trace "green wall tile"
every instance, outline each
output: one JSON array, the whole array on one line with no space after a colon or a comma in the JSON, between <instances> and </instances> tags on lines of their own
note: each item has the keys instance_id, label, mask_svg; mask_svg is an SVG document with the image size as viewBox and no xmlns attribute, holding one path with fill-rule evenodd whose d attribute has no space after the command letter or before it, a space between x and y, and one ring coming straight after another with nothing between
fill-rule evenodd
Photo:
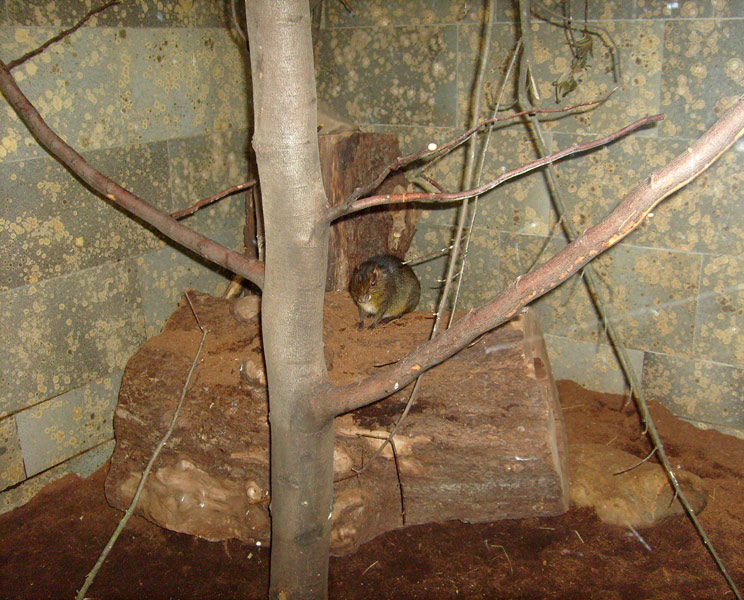
<instances>
[{"instance_id":1,"label":"green wall tile","mask_svg":"<svg viewBox=\"0 0 744 600\"><path fill-rule=\"evenodd\" d=\"M33 476L87 450L113 438L113 413L117 402L122 372L117 372L111 376L94 382L41 403L15 414L26 472L29 477Z\"/></svg>"},{"instance_id":2,"label":"green wall tile","mask_svg":"<svg viewBox=\"0 0 744 600\"><path fill-rule=\"evenodd\" d=\"M212 0L198 0L186 2L164 2L157 0L139 0L135 2L123 2L100 13L88 21L88 26L135 27L217 27L226 25L226 9L223 2L216 2ZM87 0L66 0L62 2L55 0L7 0L10 23L26 26L42 26L67 27L73 25L91 9L102 4Z\"/></svg>"},{"instance_id":3,"label":"green wall tile","mask_svg":"<svg viewBox=\"0 0 744 600\"><path fill-rule=\"evenodd\" d=\"M545 128L555 131L576 133L587 132L608 134L643 116L659 112L659 83L661 75L663 24L659 22L629 21L601 21L601 25L614 40L621 54L622 82L614 83L612 73L612 56L609 50L598 41L594 41L594 56L588 60L592 68L587 69L578 88L556 105L553 82L558 79L570 63L571 53L566 43L563 30L544 23L533 23L535 78L542 99L537 103L537 108L554 109L599 99L619 84L619 90L598 108L569 116L544 120ZM460 125L464 126L470 111L470 96L475 76L476 57L479 50L479 27L472 25L460 27L460 41L458 115ZM486 75L492 95L499 90L517 39L517 32L513 24L496 24L494 28L491 65ZM512 77L506 93L506 105L515 99L515 84ZM485 88L480 117L490 117ZM655 135L654 130L646 130L643 135Z\"/></svg>"},{"instance_id":4,"label":"green wall tile","mask_svg":"<svg viewBox=\"0 0 744 600\"><path fill-rule=\"evenodd\" d=\"M142 291L142 307L145 316L147 337L158 334L166 320L177 307L178 302L186 290L191 288L217 296L221 296L231 279L230 274L191 254L169 247L136 258L139 287ZM232 231L225 231L213 237L218 241L234 249L239 249L242 245L242 230L236 229Z\"/></svg>"},{"instance_id":5,"label":"green wall tile","mask_svg":"<svg viewBox=\"0 0 744 600\"><path fill-rule=\"evenodd\" d=\"M744 370L742 369L705 361L651 353L647 353L644 361L643 386L648 398L664 404L677 416L714 425L744 429L744 404L742 400L742 387L744 383Z\"/></svg>"},{"instance_id":6,"label":"green wall tile","mask_svg":"<svg viewBox=\"0 0 744 600\"><path fill-rule=\"evenodd\" d=\"M586 18L590 20L625 19L633 17L633 2L629 0L603 0L603 1L587 3L588 14L585 14L585 4L580 2L571 3L571 16L576 26L581 26ZM544 0L538 4L533 2L534 10L538 15L560 22L559 17L564 14L563 10L564 0ZM518 5L517 0L499 0L497 4L497 16L499 20L514 21L518 16ZM541 6L549 10L540 10ZM534 15L532 20L538 20Z\"/></svg>"},{"instance_id":7,"label":"green wall tile","mask_svg":"<svg viewBox=\"0 0 744 600\"><path fill-rule=\"evenodd\" d=\"M168 141L168 149L174 201L174 211L189 207L199 200L213 195L231 186L242 183L256 176L249 171L248 150L250 142L247 132L243 130L210 135L172 140ZM205 234L214 231L219 231L229 226L241 231L245 213L245 193L235 194L199 211L181 222Z\"/></svg>"},{"instance_id":8,"label":"green wall tile","mask_svg":"<svg viewBox=\"0 0 744 600\"><path fill-rule=\"evenodd\" d=\"M133 29L128 31L131 56L131 72L137 75L136 85L131 86L125 107L126 133L129 142L151 141L246 128L249 122L250 94L247 75L246 53L231 37L226 29Z\"/></svg>"},{"instance_id":9,"label":"green wall tile","mask_svg":"<svg viewBox=\"0 0 744 600\"><path fill-rule=\"evenodd\" d=\"M78 151L86 151L124 144L126 132L122 112L130 83L130 75L126 36L117 30L84 28L67 37L64 42L52 45L44 53L12 70L20 88L38 110L49 126ZM45 154L7 103L3 102L0 118L0 161L24 159ZM58 32L53 29L17 27L0 29L0 56L7 62L38 46Z\"/></svg>"},{"instance_id":10,"label":"green wall tile","mask_svg":"<svg viewBox=\"0 0 744 600\"><path fill-rule=\"evenodd\" d=\"M159 247L161 243L158 238L109 202L87 190L56 161L50 157L7 163L0 174L0 198L2 205L0 216L0 288L4 290L25 284L34 284L44 279L67 274ZM90 164L154 205L169 211L171 204L168 183L168 161L165 143L144 146L124 147L87 153L85 157Z\"/></svg>"},{"instance_id":11,"label":"green wall tile","mask_svg":"<svg viewBox=\"0 0 744 600\"><path fill-rule=\"evenodd\" d=\"M6 491L0 493L0 514L7 512L30 501L41 489L58 479L70 473L74 473L83 478L90 476L100 468L110 457L114 448L114 441L111 440L37 475Z\"/></svg>"},{"instance_id":12,"label":"green wall tile","mask_svg":"<svg viewBox=\"0 0 744 600\"><path fill-rule=\"evenodd\" d=\"M457 34L457 27L453 25L416 27L331 29L322 31L317 64L319 98L340 114L359 124L393 124L451 126L455 125Z\"/></svg>"},{"instance_id":13,"label":"green wall tile","mask_svg":"<svg viewBox=\"0 0 744 600\"><path fill-rule=\"evenodd\" d=\"M406 26L464 22L482 19L485 11L485 0L465 2L453 2L449 0L423 0L419 2L391 2L387 0L367 0L351 3L353 11L349 12L341 2L324 3L326 27L393 26L402 25Z\"/></svg>"},{"instance_id":14,"label":"green wall tile","mask_svg":"<svg viewBox=\"0 0 744 600\"><path fill-rule=\"evenodd\" d=\"M18 434L15 415L0 420L0 491L21 481L26 478L24 467L20 441Z\"/></svg>"},{"instance_id":15,"label":"green wall tile","mask_svg":"<svg viewBox=\"0 0 744 600\"><path fill-rule=\"evenodd\" d=\"M706 256L703 265L698 306L695 348L695 355L719 362L744 367L744 298L744 258L727 256Z\"/></svg>"},{"instance_id":16,"label":"green wall tile","mask_svg":"<svg viewBox=\"0 0 744 600\"><path fill-rule=\"evenodd\" d=\"M714 4L723 4L722 0L682 0L672 2L668 0L636 0L635 16L639 18L693 18L710 17L714 15Z\"/></svg>"},{"instance_id":17,"label":"green wall tile","mask_svg":"<svg viewBox=\"0 0 744 600\"><path fill-rule=\"evenodd\" d=\"M692 351L695 312L701 259L699 255L619 245L609 250L595 260L594 264L600 279L600 291L625 347L689 356ZM546 333L588 341L604 340L604 331L584 286L575 275L561 286L535 302L542 321L543 329ZM558 238L552 238L541 256L540 252L545 246L545 238L502 233L502 252L501 275L502 285L506 286L527 269L540 254L538 263L542 264L566 243Z\"/></svg>"},{"instance_id":18,"label":"green wall tile","mask_svg":"<svg viewBox=\"0 0 744 600\"><path fill-rule=\"evenodd\" d=\"M6 351L6 368L0 375L0 414L14 412L37 403L47 398L61 394L123 369L128 359L144 340L144 320L133 259L113 264L108 264L54 279L0 293L0 321L11 325L0 331L0 344Z\"/></svg>"},{"instance_id":19,"label":"green wall tile","mask_svg":"<svg viewBox=\"0 0 744 600\"><path fill-rule=\"evenodd\" d=\"M621 394L626 393L628 389L624 375L611 346L594 342L589 342L552 335L545 335L546 346L551 364L554 379L569 379L589 389L608 393ZM644 355L642 351L626 349L630 357L632 365L638 377L642 377Z\"/></svg>"},{"instance_id":20,"label":"green wall tile","mask_svg":"<svg viewBox=\"0 0 744 600\"><path fill-rule=\"evenodd\" d=\"M664 26L664 61L661 85L661 109L668 115L661 128L665 135L679 137L696 138L709 127L735 102L744 91L744 38L741 34L742 24L739 20L718 20L706 19L685 21L669 21Z\"/></svg>"}]
</instances>

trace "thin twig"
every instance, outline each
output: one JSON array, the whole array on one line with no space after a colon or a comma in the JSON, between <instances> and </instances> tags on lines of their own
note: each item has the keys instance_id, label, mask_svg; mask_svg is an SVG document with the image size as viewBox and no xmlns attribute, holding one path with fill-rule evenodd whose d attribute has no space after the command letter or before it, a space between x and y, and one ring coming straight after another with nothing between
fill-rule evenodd
<instances>
[{"instance_id":1,"label":"thin twig","mask_svg":"<svg viewBox=\"0 0 744 600\"><path fill-rule=\"evenodd\" d=\"M430 336L430 340L437 336L442 316L448 297L454 269L459 257L459 251L465 219L467 215L467 199L464 197L459 212L457 233L452 243L448 265L447 281L445 283ZM471 119L477 123L480 110L480 104L491 42L495 9L495 0L487 0L488 17L485 24L485 33L482 39L482 49L479 68L475 84ZM381 454L387 444L394 445L394 437L417 398L423 377L418 377L414 384L402 414L383 443L377 449L367 464L367 466ZM470 187L472 183L476 144L476 138L472 137L466 163L464 182L464 187Z\"/></svg>"},{"instance_id":2,"label":"thin twig","mask_svg":"<svg viewBox=\"0 0 744 600\"><path fill-rule=\"evenodd\" d=\"M38 111L23 93L4 63L0 60L0 88L14 111L41 145L88 186L120 207L151 225L166 236L210 261L244 277L259 287L263 287L264 267L262 263L238 253L181 224L166 213L134 194L91 166L79 153L62 139L44 120Z\"/></svg>"},{"instance_id":3,"label":"thin twig","mask_svg":"<svg viewBox=\"0 0 744 600\"><path fill-rule=\"evenodd\" d=\"M462 252L462 256L460 273L457 279L457 283L452 304L448 323L448 327L451 326L455 316L460 295L469 248L475 221L477 215L479 195L472 198L469 223ZM510 77L516 63L516 60L522 46L520 39L515 46L509 65L502 81L501 88L492 113L494 118L498 113ZM475 186L480 185L489 146L493 131L493 128L489 128L486 133L486 137L480 151L480 157L475 176ZM472 179L469 183L472 185Z\"/></svg>"},{"instance_id":4,"label":"thin twig","mask_svg":"<svg viewBox=\"0 0 744 600\"><path fill-rule=\"evenodd\" d=\"M642 118L609 135L593 141L575 145L531 162L506 172L494 179L475 188L459 192L441 193L414 192L371 196L349 203L345 203L331 208L329 213L331 222L342 216L376 206L395 204L403 204L413 202L442 203L449 203L482 194L513 178L560 160L566 157L608 144L644 126L664 119L664 114L658 114Z\"/></svg>"},{"instance_id":5,"label":"thin twig","mask_svg":"<svg viewBox=\"0 0 744 600\"><path fill-rule=\"evenodd\" d=\"M535 2L532 7L533 14L540 19L550 24L576 31L582 31L598 37L609 51L612 57L613 78L614 82L620 84L622 81L622 68L620 56L617 46L611 34L604 28L594 25L588 25L585 20L583 27L578 27L568 20L562 15L553 11L540 2ZM549 15L548 17L539 13L539 11L543 11ZM557 24L555 20L563 22Z\"/></svg>"},{"instance_id":6,"label":"thin twig","mask_svg":"<svg viewBox=\"0 0 744 600\"><path fill-rule=\"evenodd\" d=\"M232 18L232 22L234 27L244 42L248 43L247 33L248 32L244 31L239 21L238 17L236 4L238 0L230 0L231 12Z\"/></svg>"},{"instance_id":7,"label":"thin twig","mask_svg":"<svg viewBox=\"0 0 744 600\"><path fill-rule=\"evenodd\" d=\"M613 89L598 99L577 104L565 108L549 109L532 109L528 111L522 111L505 116L482 120L475 125L452 140L431 150L425 149L396 159L384 167L375 179L366 185L356 188L343 203L330 209L329 220L333 221L346 213L335 214L342 208L369 194L379 187L391 172L397 171L414 162L422 160L428 160L442 155L453 150L469 139L483 127L491 126L497 123L513 120L533 114L566 114L577 110L590 108L600 105L609 99L617 89Z\"/></svg>"},{"instance_id":8,"label":"thin twig","mask_svg":"<svg viewBox=\"0 0 744 600\"><path fill-rule=\"evenodd\" d=\"M587 289L600 318L606 325L606 332L631 389L635 391L636 402L642 421L646 426L648 435L657 451L660 461L679 500L726 581L738 600L743 600L737 587L696 515L693 508L683 492L670 463L660 436L657 431L649 410L637 375L620 337L615 328L610 314L599 294L596 272L592 264L588 263L585 268L585 282ZM570 243L574 242L579 236L566 208L558 183L554 165L550 164L546 171L548 184L556 213L560 216L564 231ZM529 117L537 148L541 156L547 156L548 150L542 132L542 126L536 118ZM518 98L521 110L532 106L526 94Z\"/></svg>"},{"instance_id":9,"label":"thin twig","mask_svg":"<svg viewBox=\"0 0 744 600\"><path fill-rule=\"evenodd\" d=\"M247 182L233 186L214 195L200 200L194 204L187 208L171 213L170 216L175 219L179 219L193 214L202 208L235 193L248 189L256 185L256 180L252 180Z\"/></svg>"},{"instance_id":10,"label":"thin twig","mask_svg":"<svg viewBox=\"0 0 744 600\"><path fill-rule=\"evenodd\" d=\"M175 428L179 414L189 387L190 381L198 362L208 331L200 322L191 300L187 292L185 296L190 306L198 326L202 333L202 337L181 392L181 394L169 427L157 446L144 470L138 486L129 507L103 550L94 566L86 577L84 584L76 596L76 600L83 600L89 587L93 582L98 572L112 549L120 534L133 514L146 482L154 464Z\"/></svg>"},{"instance_id":11,"label":"thin twig","mask_svg":"<svg viewBox=\"0 0 744 600\"><path fill-rule=\"evenodd\" d=\"M60 41L75 32L91 18L97 14L113 6L122 3L118 0L113 0L98 8L90 10L78 23L54 36L35 49L28 52L19 58L9 62L6 65L7 69L11 70L16 67L44 51L48 47Z\"/></svg>"},{"instance_id":12,"label":"thin twig","mask_svg":"<svg viewBox=\"0 0 744 600\"><path fill-rule=\"evenodd\" d=\"M657 451L659 447L654 447L647 455L647 456L633 465L629 467L613 473L613 475L619 475L630 471L640 466L649 460Z\"/></svg>"}]
</instances>

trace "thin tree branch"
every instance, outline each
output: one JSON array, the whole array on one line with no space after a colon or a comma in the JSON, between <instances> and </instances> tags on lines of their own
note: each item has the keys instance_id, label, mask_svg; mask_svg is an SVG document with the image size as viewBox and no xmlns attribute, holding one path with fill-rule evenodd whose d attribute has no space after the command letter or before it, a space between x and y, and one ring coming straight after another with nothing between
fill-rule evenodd
<instances>
[{"instance_id":1,"label":"thin tree branch","mask_svg":"<svg viewBox=\"0 0 744 600\"><path fill-rule=\"evenodd\" d=\"M92 167L84 158L65 142L48 126L39 113L22 92L4 63L0 60L0 89L18 116L43 147L91 188L104 196L125 210L151 225L170 239L184 246L210 261L227 269L262 287L264 278L264 268L261 262L242 255L182 225L165 213L116 183Z\"/></svg>"},{"instance_id":2,"label":"thin tree branch","mask_svg":"<svg viewBox=\"0 0 744 600\"><path fill-rule=\"evenodd\" d=\"M83 600L88 590L124 528L133 514L144 488L145 484L154 464L174 430L192 377L209 331L204 328L200 322L191 300L187 292L185 296L190 306L198 326L202 333L202 337L183 386L180 397L173 415L168 429L156 447L142 474L141 478L130 505L101 553L94 566L86 577L83 585L76 596L76 600Z\"/></svg>"},{"instance_id":3,"label":"thin tree branch","mask_svg":"<svg viewBox=\"0 0 744 600\"><path fill-rule=\"evenodd\" d=\"M247 182L233 186L214 195L203 199L197 202L188 208L177 211L170 214L170 217L174 219L179 219L193 214L202 208L237 192L243 191L256 185L256 180L252 180Z\"/></svg>"},{"instance_id":4,"label":"thin tree branch","mask_svg":"<svg viewBox=\"0 0 744 600\"><path fill-rule=\"evenodd\" d=\"M371 193L380 186L390 173L399 170L412 163L421 160L425 160L442 155L454 149L466 141L482 128L491 125L501 122L515 119L532 114L553 114L562 113L567 114L579 109L589 108L604 103L617 89L613 89L599 99L585 102L563 108L553 109L534 109L530 111L523 111L500 117L495 117L481 121L454 139L431 150L427 149L419 151L403 157L399 157L383 168L379 175L372 181L366 185L356 188L343 203L329 209L329 222L333 221L347 213L342 209L352 204L357 200Z\"/></svg>"},{"instance_id":5,"label":"thin tree branch","mask_svg":"<svg viewBox=\"0 0 744 600\"><path fill-rule=\"evenodd\" d=\"M480 335L517 315L524 306L551 290L574 274L595 257L620 241L636 228L661 201L702 173L744 133L744 96L729 111L684 152L664 167L654 173L625 197L615 210L540 267L518 279L501 294L480 308L471 311L435 339L424 343L392 366L379 371L363 380L349 385L336 386L320 401L314 401L313 410L316 415L340 415L386 397L405 386L422 373L460 350Z\"/></svg>"},{"instance_id":6,"label":"thin tree branch","mask_svg":"<svg viewBox=\"0 0 744 600\"><path fill-rule=\"evenodd\" d=\"M48 47L56 43L75 32L91 18L97 14L113 6L122 3L118 0L113 0L98 8L90 10L77 24L61 32L48 40L43 44L37 48L28 52L19 58L9 62L6 66L9 71L44 51Z\"/></svg>"},{"instance_id":7,"label":"thin tree branch","mask_svg":"<svg viewBox=\"0 0 744 600\"><path fill-rule=\"evenodd\" d=\"M402 204L413 202L447 203L482 194L513 178L571 155L589 150L610 143L647 124L663 120L664 114L660 114L645 117L605 137L589 142L573 146L504 173L495 179L475 188L459 192L442 193L418 192L372 196L351 202L346 201L330 210L331 221L348 214L376 206L394 204Z\"/></svg>"}]
</instances>

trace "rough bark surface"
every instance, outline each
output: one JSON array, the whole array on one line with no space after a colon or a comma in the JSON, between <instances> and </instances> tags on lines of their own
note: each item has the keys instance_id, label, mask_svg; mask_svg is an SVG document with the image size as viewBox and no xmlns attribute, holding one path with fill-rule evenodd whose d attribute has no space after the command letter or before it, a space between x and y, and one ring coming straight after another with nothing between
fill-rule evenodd
<instances>
[{"instance_id":1,"label":"rough bark surface","mask_svg":"<svg viewBox=\"0 0 744 600\"><path fill-rule=\"evenodd\" d=\"M395 440L407 525L458 519L471 522L486 522L503 518L548 516L564 512L568 502L565 437L552 376L536 318L531 311L487 335L426 375L420 398ZM262 363L258 320L240 324L232 317L229 300L198 296L194 307L209 335L195 381L185 401L176 431L155 467L139 504L138 513L168 528L214 540L232 538L268 545L270 536L268 508L269 460L266 388L259 382ZM200 336L189 307L184 305L172 315L161 334L147 342L128 363L115 419L117 445L106 486L107 496L114 507L127 507L154 445L169 421ZM366 540L403 525L400 491L390 448L358 478L349 476L371 455L402 410L406 394L400 392L385 401L336 419L334 474L336 481L330 545L334 554L350 553ZM427 336L430 315L416 312L372 331L355 329L356 309L346 293L330 293L326 297L324 330L331 380L343 384L403 355ZM248 357L255 366L251 378L240 374L240 364Z\"/></svg>"},{"instance_id":2,"label":"rough bark surface","mask_svg":"<svg viewBox=\"0 0 744 600\"><path fill-rule=\"evenodd\" d=\"M337 221L332 225L331 231L326 291L347 289L353 268L368 258L380 254L392 254L402 258L408 249L414 234L420 211L410 204L399 207L377 207ZM401 155L395 134L344 132L319 136L319 145L324 185L330 206L340 205L356 188L374 180L382 169ZM376 193L401 193L412 187L400 173L387 178Z\"/></svg>"}]
</instances>

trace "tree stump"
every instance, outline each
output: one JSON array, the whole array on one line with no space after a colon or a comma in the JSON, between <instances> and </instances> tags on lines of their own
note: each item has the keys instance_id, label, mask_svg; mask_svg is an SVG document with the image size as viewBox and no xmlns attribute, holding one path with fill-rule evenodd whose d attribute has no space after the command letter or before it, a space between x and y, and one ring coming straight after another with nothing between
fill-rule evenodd
<instances>
[{"instance_id":1,"label":"tree stump","mask_svg":"<svg viewBox=\"0 0 744 600\"><path fill-rule=\"evenodd\" d=\"M330 239L326 291L346 290L354 267L371 257L380 254L393 254L402 259L409 247L414 234L419 211L411 205L401 206L376 207L354 214L352 218L341 218L332 225ZM319 135L319 146L323 180L330 205L335 206L342 203L357 187L374 180L383 168L400 156L397 137L393 134L350 132ZM379 194L405 192L410 185L401 173L394 173L374 193Z\"/></svg>"},{"instance_id":2,"label":"tree stump","mask_svg":"<svg viewBox=\"0 0 744 600\"><path fill-rule=\"evenodd\" d=\"M539 325L532 310L484 336L446 362L426 373L420 396L390 447L359 476L354 473L365 464L404 409L409 387L383 401L336 419L335 502L332 518L332 553L346 554L380 533L407 525L456 519L473 522L560 514L568 508L567 460L563 423ZM230 300L194 296L195 311L209 332L193 382L187 393L175 431L154 466L135 512L167 528L216 541L233 537L263 545L270 542L267 395L262 380L262 359L258 321L236 322L229 309ZM114 423L117 443L106 485L106 496L113 507L128 508L145 466L172 417L201 336L188 306L183 301L159 335L147 341L127 364ZM413 313L373 330L356 329L357 310L346 292L327 293L324 320L325 352L331 378L337 384L348 383L399 358L429 337L431 314ZM247 356L252 367L239 372Z\"/></svg>"}]
</instances>

